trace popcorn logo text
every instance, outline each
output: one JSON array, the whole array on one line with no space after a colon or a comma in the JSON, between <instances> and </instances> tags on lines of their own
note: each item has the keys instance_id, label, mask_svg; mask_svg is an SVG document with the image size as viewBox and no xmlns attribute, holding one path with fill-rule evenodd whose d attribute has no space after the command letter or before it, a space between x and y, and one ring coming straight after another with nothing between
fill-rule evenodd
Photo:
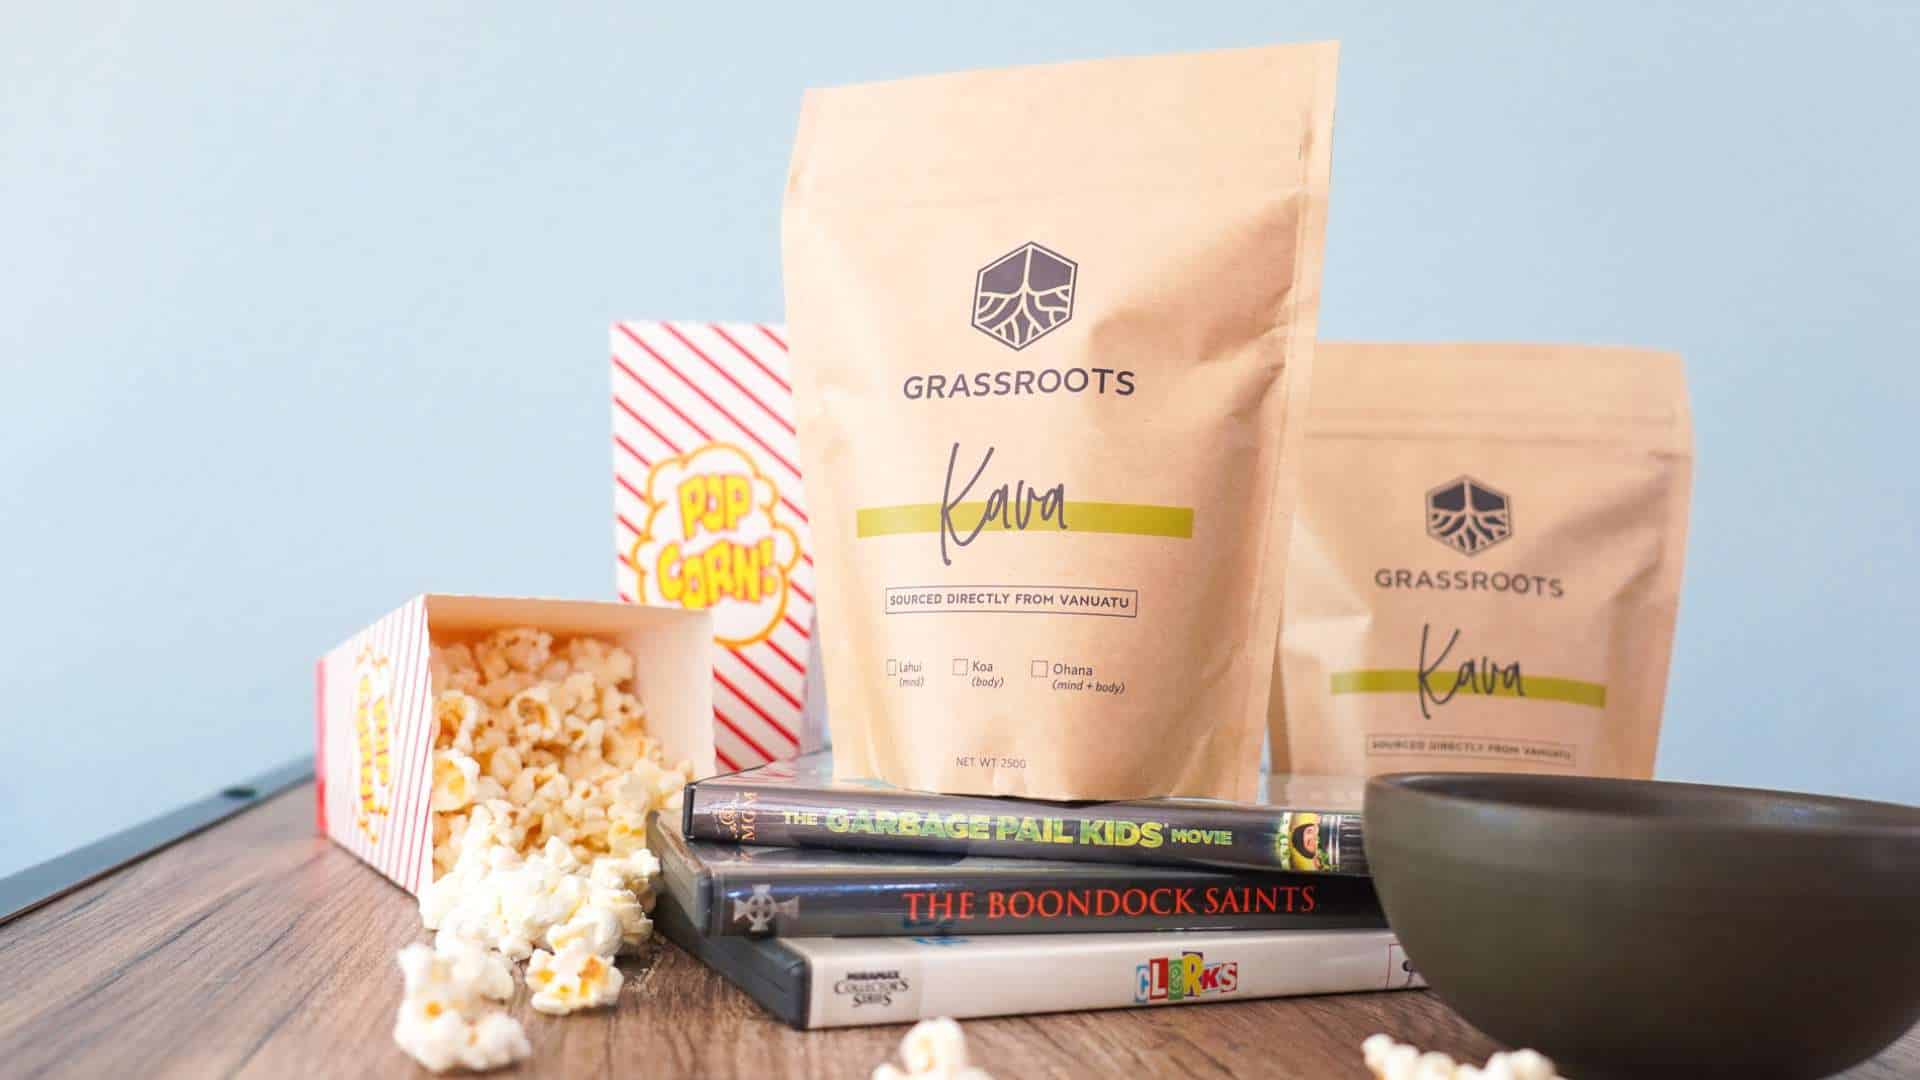
<instances>
[{"instance_id":1,"label":"popcorn logo text","mask_svg":"<svg viewBox=\"0 0 1920 1080\"><path fill-rule=\"evenodd\" d=\"M381 825L390 813L392 719L391 714L391 662L368 645L359 651L354 664L354 707L355 767L358 799L355 816L355 824L371 843L379 843Z\"/></svg>"},{"instance_id":2,"label":"popcorn logo text","mask_svg":"<svg viewBox=\"0 0 1920 1080\"><path fill-rule=\"evenodd\" d=\"M644 498L648 517L627 558L639 577L641 602L653 601L714 613L717 641L734 648L766 639L787 611L790 577L801 548L794 530L779 518L780 493L774 481L759 470L751 457L737 446L717 442L655 464L649 474Z\"/></svg>"},{"instance_id":3,"label":"popcorn logo text","mask_svg":"<svg viewBox=\"0 0 1920 1080\"><path fill-rule=\"evenodd\" d=\"M1136 972L1135 1003L1143 1003L1159 1001L1174 1002L1210 995L1231 994L1238 988L1237 962L1206 963L1202 951L1188 951L1176 956L1154 958L1138 966Z\"/></svg>"}]
</instances>

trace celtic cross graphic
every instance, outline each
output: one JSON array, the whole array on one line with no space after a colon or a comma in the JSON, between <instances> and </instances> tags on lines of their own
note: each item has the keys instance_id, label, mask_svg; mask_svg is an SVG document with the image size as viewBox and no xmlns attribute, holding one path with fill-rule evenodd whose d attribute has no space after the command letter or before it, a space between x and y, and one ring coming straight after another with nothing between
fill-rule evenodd
<instances>
[{"instance_id":1,"label":"celtic cross graphic","mask_svg":"<svg viewBox=\"0 0 1920 1080\"><path fill-rule=\"evenodd\" d=\"M749 933L763 933L769 930L776 915L784 915L790 918L798 916L799 898L793 898L783 901L774 901L769 883L753 886L751 895L744 899L735 899L733 921L749 920Z\"/></svg>"}]
</instances>

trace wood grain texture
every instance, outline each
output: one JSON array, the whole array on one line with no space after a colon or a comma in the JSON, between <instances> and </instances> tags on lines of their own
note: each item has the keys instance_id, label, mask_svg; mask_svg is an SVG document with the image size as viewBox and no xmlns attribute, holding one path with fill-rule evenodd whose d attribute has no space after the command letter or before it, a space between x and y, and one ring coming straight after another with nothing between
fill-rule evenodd
<instances>
[{"instance_id":1,"label":"wood grain texture","mask_svg":"<svg viewBox=\"0 0 1920 1080\"><path fill-rule=\"evenodd\" d=\"M303 787L0 928L0 967L10 983L0 1001L0 1076L426 1076L394 1047L389 1035L401 985L394 954L405 943L425 939L411 898L311 831L311 787ZM1462 1058L1481 1059L1498 1048L1425 992L1397 992L968 1021L969 1044L978 1063L1002 1078L1094 1076L1248 1076L1363 1080L1357 1044L1375 1030ZM522 1069L490 1075L811 1076L861 1078L895 1053L902 1026L797 1033L763 1014L750 1000L675 947L657 940L644 955L621 963L629 979L618 1008L556 1019L531 1012L523 987L510 1009L525 1024L535 1055ZM1847 1074L1856 1080L1920 1077L1920 1029L1878 1059Z\"/></svg>"}]
</instances>

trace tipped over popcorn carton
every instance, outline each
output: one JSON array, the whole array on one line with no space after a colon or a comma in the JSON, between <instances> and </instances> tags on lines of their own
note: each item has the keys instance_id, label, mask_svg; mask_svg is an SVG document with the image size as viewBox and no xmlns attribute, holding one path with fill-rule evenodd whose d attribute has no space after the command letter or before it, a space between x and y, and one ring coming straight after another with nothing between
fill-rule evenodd
<instances>
[{"instance_id":1,"label":"tipped over popcorn carton","mask_svg":"<svg viewBox=\"0 0 1920 1080\"><path fill-rule=\"evenodd\" d=\"M470 815L485 806L496 831L525 852L559 838L583 860L644 848L645 814L674 802L686 780L714 772L713 684L709 659L714 622L703 612L610 603L423 594L359 632L321 658L316 667L316 808L318 829L415 895L453 864Z\"/></svg>"},{"instance_id":2,"label":"tipped over popcorn carton","mask_svg":"<svg viewBox=\"0 0 1920 1080\"><path fill-rule=\"evenodd\" d=\"M714 620L713 662L716 757L723 768L740 769L823 747L825 724L817 686L809 694L809 671L816 668L813 551L801 479L784 329L768 323L616 322L611 331L614 528L616 587L623 600L710 612Z\"/></svg>"}]
</instances>

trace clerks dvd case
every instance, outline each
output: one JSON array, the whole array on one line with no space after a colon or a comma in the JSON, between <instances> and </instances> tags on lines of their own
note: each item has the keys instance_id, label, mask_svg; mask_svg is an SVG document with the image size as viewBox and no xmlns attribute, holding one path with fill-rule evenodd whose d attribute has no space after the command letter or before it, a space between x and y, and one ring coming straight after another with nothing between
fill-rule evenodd
<instances>
[{"instance_id":1,"label":"clerks dvd case","mask_svg":"<svg viewBox=\"0 0 1920 1080\"><path fill-rule=\"evenodd\" d=\"M1425 986L1389 930L1341 930L1055 934L987 937L756 938L706 935L696 928L671 892L662 894L653 918L663 934L727 978L780 1020L801 1029L896 1023L938 1016L962 1018L1113 1008L1176 1006L1287 996L1403 989Z\"/></svg>"}]
</instances>

